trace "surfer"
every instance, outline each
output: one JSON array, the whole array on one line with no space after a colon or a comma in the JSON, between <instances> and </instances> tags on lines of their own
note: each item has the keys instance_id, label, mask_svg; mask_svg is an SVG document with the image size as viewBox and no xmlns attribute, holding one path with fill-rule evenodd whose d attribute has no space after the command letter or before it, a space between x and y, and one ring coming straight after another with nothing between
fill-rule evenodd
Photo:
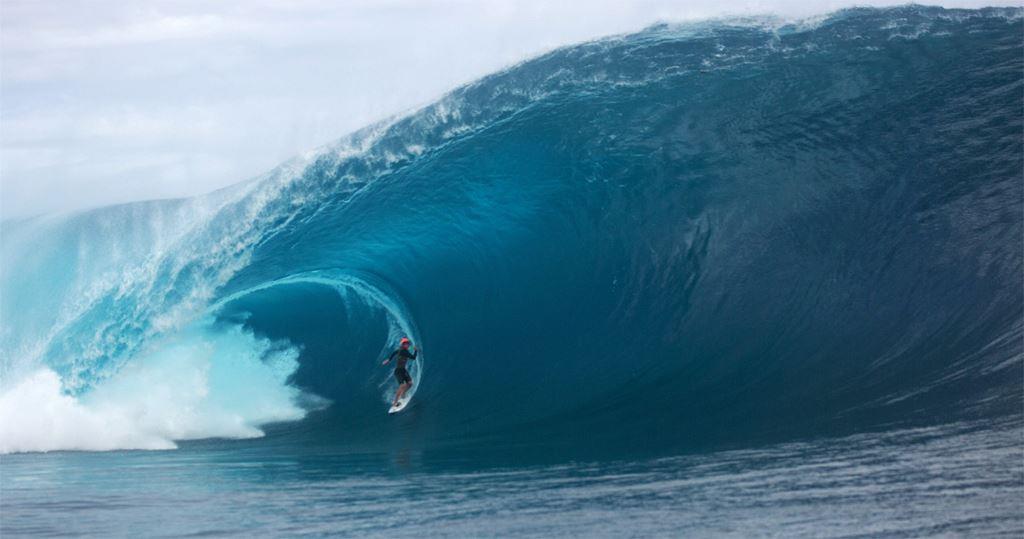
<instances>
[{"instance_id":1,"label":"surfer","mask_svg":"<svg viewBox=\"0 0 1024 539\"><path fill-rule=\"evenodd\" d=\"M418 347L413 347L413 353L409 352L411 342L407 337L403 337L400 341L400 347L391 353L389 357L382 362L382 365L386 365L392 360L397 358L397 363L394 374L399 384L399 386L394 399L393 406L398 406L399 402L408 390L413 384L412 379L406 367L407 360L415 360L418 354Z\"/></svg>"}]
</instances>

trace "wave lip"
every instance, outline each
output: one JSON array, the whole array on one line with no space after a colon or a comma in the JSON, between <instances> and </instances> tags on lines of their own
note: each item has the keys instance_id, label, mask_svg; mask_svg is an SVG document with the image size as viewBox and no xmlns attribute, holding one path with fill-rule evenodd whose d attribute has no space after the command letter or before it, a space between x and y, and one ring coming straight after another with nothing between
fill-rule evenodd
<instances>
[{"instance_id":1,"label":"wave lip","mask_svg":"<svg viewBox=\"0 0 1024 539\"><path fill-rule=\"evenodd\" d=\"M15 226L1 258L4 311L26 313L3 328L4 399L46 404L122 444L153 445L191 437L256 435L264 422L305 417L304 395L320 395L333 405L301 424L341 443L407 440L418 448L491 441L575 445L581 431L591 446L629 453L654 445L668 452L775 437L792 438L950 421L1019 417L1022 316L1022 176L1022 10L947 10L906 6L889 10L850 10L805 26L726 22L667 26L561 49L467 85L420 111L376 125L248 184L202 199L130 205ZM400 335L409 335L430 352L431 378L416 363L416 403L392 422L382 413L393 383L379 367L380 354ZM145 380L184 399L177 412L154 405L127 380ZM4 447L44 447L24 422ZM225 383L222 369L237 369L247 386ZM274 396L269 407L258 405L262 391Z\"/></svg>"}]
</instances>

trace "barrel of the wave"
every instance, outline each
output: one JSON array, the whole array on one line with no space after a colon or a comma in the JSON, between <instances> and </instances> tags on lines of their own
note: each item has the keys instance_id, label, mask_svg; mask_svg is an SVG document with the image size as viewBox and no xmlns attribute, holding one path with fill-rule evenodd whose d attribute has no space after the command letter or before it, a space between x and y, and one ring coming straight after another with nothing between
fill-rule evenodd
<instances>
[{"instance_id":1,"label":"barrel of the wave","mask_svg":"<svg viewBox=\"0 0 1024 539\"><path fill-rule=\"evenodd\" d=\"M359 151L324 150L298 176L272 177L222 204L200 225L187 218L130 245L108 230L144 230L174 208L163 202L88 212L68 220L28 223L2 242L3 312L23 314L13 332L4 320L3 350L40 350L31 360L56 372L72 391L85 393L120 370L146 371L144 340L213 295L233 294L244 307L219 317L259 363L281 343L298 366L294 377L269 376L273 387L293 384L308 389L332 399L331 412L354 424L392 405L396 382L378 364L403 335L418 343L429 334L432 371L457 382L424 387L422 444L447 435L515 438L538 445L561 439L575 451L579 432L587 432L589 448L687 450L696 444L886 428L897 423L1020 416L1021 309L1021 10L947 11L915 7L886 11L854 11L798 27L711 23L685 27L663 26L552 52L471 84L359 141ZM333 327L314 332L274 313L285 309L299 319L307 294L340 313L351 343L336 343ZM360 422L337 439L345 443L393 432ZM409 398L421 386L422 358L411 364ZM327 358L367 348L342 362ZM96 266L68 268L67 259Z\"/></svg>"}]
</instances>

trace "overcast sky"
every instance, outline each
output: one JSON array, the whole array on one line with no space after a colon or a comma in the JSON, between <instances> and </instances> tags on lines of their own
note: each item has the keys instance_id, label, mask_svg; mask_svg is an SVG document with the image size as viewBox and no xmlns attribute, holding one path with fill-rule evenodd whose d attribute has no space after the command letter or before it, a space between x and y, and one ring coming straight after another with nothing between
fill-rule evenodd
<instances>
[{"instance_id":1,"label":"overcast sky","mask_svg":"<svg viewBox=\"0 0 1024 539\"><path fill-rule=\"evenodd\" d=\"M892 5L899 1L842 1L602 0L584 2L419 0L245 0L221 2L184 0L67 2L51 0L0 0L0 216L8 218L143 199L193 195L247 179L302 151L330 141L378 119L425 104L451 88L555 47L605 35L638 30L654 22L702 19L716 16L774 14L793 18L811 16L853 4ZM942 1L945 6L1020 5L1021 1Z\"/></svg>"}]
</instances>

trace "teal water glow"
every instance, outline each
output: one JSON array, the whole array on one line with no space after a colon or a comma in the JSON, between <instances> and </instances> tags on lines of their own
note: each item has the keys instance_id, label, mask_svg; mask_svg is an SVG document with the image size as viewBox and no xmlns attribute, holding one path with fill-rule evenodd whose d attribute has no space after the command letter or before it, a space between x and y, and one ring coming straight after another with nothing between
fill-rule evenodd
<instances>
[{"instance_id":1,"label":"teal water glow","mask_svg":"<svg viewBox=\"0 0 1024 539\"><path fill-rule=\"evenodd\" d=\"M181 488L181 504L201 504L217 497L250 508L221 529L211 521L167 533L242 533L246 523L271 532L412 532L386 512L398 490L437 481L427 499L447 507L456 498L468 512L418 506L414 522L444 525L452 535L477 534L487 513L505 534L572 535L572 524L596 531L613 519L589 493L617 486L646 494L607 530L671 536L675 528L742 535L757 529L751 503L795 535L852 534L868 514L883 519L867 534L1020 533L1021 519L1001 496L1020 496L1022 411L1024 119L1024 26L1021 9L951 10L908 7L846 10L810 25L758 20L668 25L561 49L466 85L419 111L362 130L246 183L196 199L146 202L3 223L0 432L6 529L15 534L43 530L59 506L97 518L105 510L71 491L58 506L32 505L52 468L84 490L95 481L108 485L127 525L148 510L129 500L151 469L154 489ZM398 417L385 414L394 380L378 362L403 334L423 348L412 404ZM178 452L23 455L27 451L176 448ZM807 459L824 464L833 455L840 467L815 469L806 484L785 481ZM500 513L494 499L542 517L535 528ZM978 517L941 518L951 499L966 501ZM751 472L760 498L730 497ZM530 505L531 489L574 506ZM63 521L57 528L106 535L105 523L76 528ZM682 499L693 522L666 516ZM871 461L881 439L892 460ZM924 491L909 471L926 466ZM460 454L455 472L435 463ZM224 487L192 484L209 473ZM974 480L942 482L968 468ZM706 515L725 504L724 521Z\"/></svg>"}]
</instances>

